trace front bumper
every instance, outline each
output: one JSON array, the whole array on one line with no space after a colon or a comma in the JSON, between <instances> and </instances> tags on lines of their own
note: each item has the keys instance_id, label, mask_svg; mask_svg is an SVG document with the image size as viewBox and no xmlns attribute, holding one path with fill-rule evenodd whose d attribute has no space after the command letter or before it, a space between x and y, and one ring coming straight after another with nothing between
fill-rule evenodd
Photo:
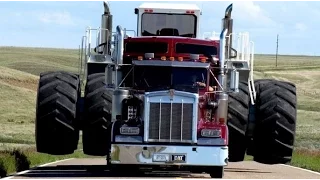
<instances>
[{"instance_id":1,"label":"front bumper","mask_svg":"<svg viewBox=\"0 0 320 180\"><path fill-rule=\"evenodd\" d=\"M131 165L129 164L152 165L168 165L203 166L227 166L228 150L228 146L218 146L214 147L204 146L180 146L174 145L170 146L162 145L144 145L122 144L112 144L111 149L111 164L124 164Z\"/></svg>"}]
</instances>

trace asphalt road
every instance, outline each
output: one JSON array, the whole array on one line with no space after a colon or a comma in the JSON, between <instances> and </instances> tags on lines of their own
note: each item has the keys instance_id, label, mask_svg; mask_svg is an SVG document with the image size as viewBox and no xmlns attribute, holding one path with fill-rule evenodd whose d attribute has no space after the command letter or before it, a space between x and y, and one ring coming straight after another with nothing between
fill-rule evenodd
<instances>
[{"instance_id":1,"label":"asphalt road","mask_svg":"<svg viewBox=\"0 0 320 180\"><path fill-rule=\"evenodd\" d=\"M79 179L86 178L120 178L184 178L210 178L209 174L193 174L182 172L169 173L167 172L161 172L132 177L130 174L126 174L125 171L118 174L112 174L107 170L105 165L106 163L105 159L97 158L88 159L70 159L47 164L43 165L31 170L21 172L3 179L40 178L75 178ZM229 163L225 170L225 179L320 179L320 173L285 165L266 165L248 161L236 163Z\"/></svg>"}]
</instances>

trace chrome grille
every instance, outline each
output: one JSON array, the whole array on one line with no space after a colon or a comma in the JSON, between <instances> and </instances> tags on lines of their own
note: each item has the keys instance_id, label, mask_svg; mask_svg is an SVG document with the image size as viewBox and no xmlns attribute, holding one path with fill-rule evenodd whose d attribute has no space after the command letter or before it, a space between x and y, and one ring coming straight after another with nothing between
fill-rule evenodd
<instances>
[{"instance_id":1,"label":"chrome grille","mask_svg":"<svg viewBox=\"0 0 320 180\"><path fill-rule=\"evenodd\" d=\"M193 116L193 103L150 103L149 118L149 132L148 141L153 142L192 142Z\"/></svg>"}]
</instances>

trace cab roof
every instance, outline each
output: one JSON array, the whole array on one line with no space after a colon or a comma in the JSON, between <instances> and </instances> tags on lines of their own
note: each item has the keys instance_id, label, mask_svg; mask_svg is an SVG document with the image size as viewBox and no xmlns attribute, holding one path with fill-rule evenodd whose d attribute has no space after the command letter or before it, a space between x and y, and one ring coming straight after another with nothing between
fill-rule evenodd
<instances>
[{"instance_id":1,"label":"cab roof","mask_svg":"<svg viewBox=\"0 0 320 180\"><path fill-rule=\"evenodd\" d=\"M200 11L200 8L195 4L184 4L168 3L144 3L140 5L139 8L146 9L165 9L182 10L191 10Z\"/></svg>"}]
</instances>

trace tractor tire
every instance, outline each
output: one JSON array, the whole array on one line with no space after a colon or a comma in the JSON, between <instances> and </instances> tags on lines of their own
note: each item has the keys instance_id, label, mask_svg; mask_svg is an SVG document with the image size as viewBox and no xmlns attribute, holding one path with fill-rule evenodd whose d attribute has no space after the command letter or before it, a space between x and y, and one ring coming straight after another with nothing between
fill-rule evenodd
<instances>
[{"instance_id":1,"label":"tractor tire","mask_svg":"<svg viewBox=\"0 0 320 180\"><path fill-rule=\"evenodd\" d=\"M111 120L112 100L112 96L109 96L106 88L105 79L105 73L96 73L88 76L85 91L85 118L83 124L83 152L88 155L97 156L103 156L108 155L110 147L111 129Z\"/></svg>"},{"instance_id":2,"label":"tractor tire","mask_svg":"<svg viewBox=\"0 0 320 180\"><path fill-rule=\"evenodd\" d=\"M254 136L254 161L265 164L285 164L291 161L295 137L296 126L297 108L296 88L294 84L276 80L270 80L260 80L256 81L257 98L256 105L256 124Z\"/></svg>"},{"instance_id":3,"label":"tractor tire","mask_svg":"<svg viewBox=\"0 0 320 180\"><path fill-rule=\"evenodd\" d=\"M209 173L211 178L217 178L222 179L224 176L224 168L222 165L221 167L217 166L218 167L212 167L210 171L207 173Z\"/></svg>"},{"instance_id":4,"label":"tractor tire","mask_svg":"<svg viewBox=\"0 0 320 180\"><path fill-rule=\"evenodd\" d=\"M78 117L79 110L78 109L80 93L80 81L79 76L71 73L60 71L62 72L51 72L41 73L40 76L37 95L36 110L35 131L37 152L55 155L63 155L72 154L77 148L79 138Z\"/></svg>"},{"instance_id":5,"label":"tractor tire","mask_svg":"<svg viewBox=\"0 0 320 180\"><path fill-rule=\"evenodd\" d=\"M228 117L227 122L229 133L229 144L228 142L229 150L229 162L236 162L243 161L246 153L247 145L247 140L246 133L248 124L249 112L249 107L250 99L248 86L248 82L239 82L239 93L230 93L228 100Z\"/></svg>"}]
</instances>

